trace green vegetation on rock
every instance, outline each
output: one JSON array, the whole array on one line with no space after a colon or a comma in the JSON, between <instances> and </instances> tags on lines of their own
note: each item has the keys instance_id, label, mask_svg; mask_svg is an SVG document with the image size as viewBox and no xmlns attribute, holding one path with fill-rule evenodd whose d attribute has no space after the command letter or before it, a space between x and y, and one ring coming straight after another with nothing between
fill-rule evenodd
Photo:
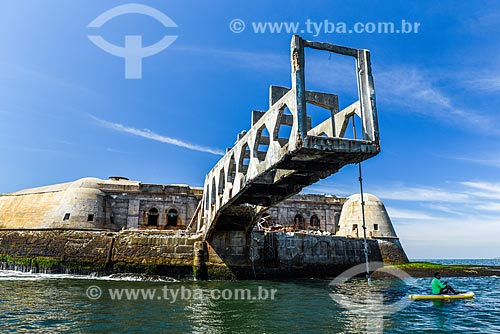
<instances>
[{"instance_id":1,"label":"green vegetation on rock","mask_svg":"<svg viewBox=\"0 0 500 334\"><path fill-rule=\"evenodd\" d=\"M429 262L411 262L407 263L395 265L393 266L403 270L408 269L419 269L430 270L432 269L438 271L444 269L465 269L469 268L469 266L461 265L446 265Z\"/></svg>"},{"instance_id":2,"label":"green vegetation on rock","mask_svg":"<svg viewBox=\"0 0 500 334\"><path fill-rule=\"evenodd\" d=\"M5 263L11 265L18 265L28 267L36 267L40 269L47 270L58 268L61 264L61 262L52 258L48 257L35 257L31 258L27 257L16 257L8 255L0 255L0 263Z\"/></svg>"},{"instance_id":3,"label":"green vegetation on rock","mask_svg":"<svg viewBox=\"0 0 500 334\"><path fill-rule=\"evenodd\" d=\"M223 280L232 280L236 279L236 277L226 265L215 265L211 264L213 265L207 265L208 278L210 279Z\"/></svg>"}]
</instances>

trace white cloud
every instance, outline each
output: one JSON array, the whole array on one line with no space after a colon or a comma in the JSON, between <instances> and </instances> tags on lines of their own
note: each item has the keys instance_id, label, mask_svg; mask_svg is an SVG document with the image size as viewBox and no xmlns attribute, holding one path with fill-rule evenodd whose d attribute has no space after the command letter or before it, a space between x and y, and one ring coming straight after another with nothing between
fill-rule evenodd
<instances>
[{"instance_id":1,"label":"white cloud","mask_svg":"<svg viewBox=\"0 0 500 334\"><path fill-rule=\"evenodd\" d=\"M440 89L435 81L436 73L429 73L410 66L403 67L387 67L381 71L375 74L378 94L380 99L405 107L408 111L415 112L435 118L439 119L443 119L449 122L476 129L493 131L497 131L497 121L487 115L471 109L463 110L466 108L457 106L455 102L458 99L449 97L442 89Z\"/></svg>"},{"instance_id":2,"label":"white cloud","mask_svg":"<svg viewBox=\"0 0 500 334\"><path fill-rule=\"evenodd\" d=\"M221 150L211 148L195 144L190 143L177 139L161 135L158 134L148 129L139 129L128 127L118 123L115 123L100 119L94 116L90 115L92 119L96 121L101 126L121 132L130 134L152 140L185 148L196 151L204 152L209 153L216 155L224 155L224 152Z\"/></svg>"},{"instance_id":3,"label":"white cloud","mask_svg":"<svg viewBox=\"0 0 500 334\"><path fill-rule=\"evenodd\" d=\"M442 219L442 218L429 215L429 214L423 212L410 210L399 209L392 207L386 207L387 210L390 218L392 219L409 220L438 220Z\"/></svg>"},{"instance_id":4,"label":"white cloud","mask_svg":"<svg viewBox=\"0 0 500 334\"><path fill-rule=\"evenodd\" d=\"M500 200L500 183L485 182L471 181L461 182L461 184L467 187L476 190L480 191L469 191L469 194L476 197ZM484 199L479 199L482 201Z\"/></svg>"},{"instance_id":5,"label":"white cloud","mask_svg":"<svg viewBox=\"0 0 500 334\"><path fill-rule=\"evenodd\" d=\"M180 46L175 48L176 51L180 51L184 53L190 53L204 56L202 57L212 56L217 58L226 66L252 68L260 71L267 70L276 70L285 71L290 68L288 56L286 52L282 54L265 52L257 52L209 48L201 48L194 46Z\"/></svg>"},{"instance_id":6,"label":"white cloud","mask_svg":"<svg viewBox=\"0 0 500 334\"><path fill-rule=\"evenodd\" d=\"M467 81L468 84L476 89L478 89L487 92L496 92L500 91L500 79L497 75L493 77L484 77L471 80Z\"/></svg>"},{"instance_id":7,"label":"white cloud","mask_svg":"<svg viewBox=\"0 0 500 334\"><path fill-rule=\"evenodd\" d=\"M438 220L431 224L402 224L396 226L398 234L407 253L410 258L491 258L500 255L497 253L498 245L497 235L500 234L500 219L493 218L489 220L474 217L471 214L471 218L465 220L449 219L444 219Z\"/></svg>"},{"instance_id":8,"label":"white cloud","mask_svg":"<svg viewBox=\"0 0 500 334\"><path fill-rule=\"evenodd\" d=\"M26 81L42 86L52 86L61 89L69 89L79 93L87 95L98 96L93 92L85 87L70 81L65 78L59 77L51 73L44 72L34 68L30 68L23 65L17 65L17 64L0 61L0 66L4 69L0 73L0 78L6 82L17 81L21 82Z\"/></svg>"},{"instance_id":9,"label":"white cloud","mask_svg":"<svg viewBox=\"0 0 500 334\"><path fill-rule=\"evenodd\" d=\"M484 190L500 194L500 183L487 182L471 181L465 181L460 183L468 187L475 188L480 190Z\"/></svg>"},{"instance_id":10,"label":"white cloud","mask_svg":"<svg viewBox=\"0 0 500 334\"><path fill-rule=\"evenodd\" d=\"M357 192L357 191L353 190L349 190L345 188L335 186L331 186L327 183L323 182L324 183L317 183L307 187L303 189L302 193L323 194L334 194L332 195L347 197Z\"/></svg>"},{"instance_id":11,"label":"white cloud","mask_svg":"<svg viewBox=\"0 0 500 334\"><path fill-rule=\"evenodd\" d=\"M306 57L306 86L315 88L315 86L328 92L339 94L339 102L350 104L356 101L343 101L345 96L349 95L353 95L353 98L357 98L357 90L356 67L354 59L350 57L339 58L339 55L330 60L319 55L311 55L310 57Z\"/></svg>"},{"instance_id":12,"label":"white cloud","mask_svg":"<svg viewBox=\"0 0 500 334\"><path fill-rule=\"evenodd\" d=\"M468 162L482 165L496 167L500 167L500 159L485 159L481 158L461 157L445 157L447 156L443 157L446 158ZM496 155L490 153L487 155L489 156Z\"/></svg>"},{"instance_id":13,"label":"white cloud","mask_svg":"<svg viewBox=\"0 0 500 334\"><path fill-rule=\"evenodd\" d=\"M454 214L458 214L461 212L457 212L459 211L453 209L449 206L439 204L427 203L425 204L423 204L423 206L432 210L440 211L441 212Z\"/></svg>"},{"instance_id":14,"label":"white cloud","mask_svg":"<svg viewBox=\"0 0 500 334\"><path fill-rule=\"evenodd\" d=\"M474 207L476 210L493 211L496 212L500 212L500 203L487 203L483 204L477 205Z\"/></svg>"},{"instance_id":15,"label":"white cloud","mask_svg":"<svg viewBox=\"0 0 500 334\"><path fill-rule=\"evenodd\" d=\"M61 154L65 153L65 152L49 148L29 147L20 146L6 145L0 145L0 148L5 149L18 151L22 151L40 153L57 154Z\"/></svg>"},{"instance_id":16,"label":"white cloud","mask_svg":"<svg viewBox=\"0 0 500 334\"><path fill-rule=\"evenodd\" d=\"M428 187L400 187L391 189L386 187L373 191L376 195L383 199L386 199L402 201L413 201L417 202L421 201L426 202L430 201L433 202L462 203L468 202L470 199L469 195L462 193L446 191L439 189Z\"/></svg>"},{"instance_id":17,"label":"white cloud","mask_svg":"<svg viewBox=\"0 0 500 334\"><path fill-rule=\"evenodd\" d=\"M474 130L487 131L498 134L500 120L478 110L468 108L463 101L446 93L437 80L436 71L423 70L412 64L403 64L398 66L380 66L374 69L375 85L378 99L392 105L399 105L400 112L410 112L428 116ZM354 101L345 101L345 94L352 95L357 93L354 62L348 57L342 60L323 58L317 54L306 56L306 80L312 87L316 86L327 91L334 89L336 93L340 93L340 101L349 104ZM245 68L257 69L261 71L289 71L290 67L288 53L267 53L237 50L217 49L204 49L189 47L176 47L178 51L217 57L222 63ZM500 90L500 79L493 77L477 79L477 84L481 89ZM450 79L446 80L455 82L457 78L451 78L448 72L438 76Z\"/></svg>"},{"instance_id":18,"label":"white cloud","mask_svg":"<svg viewBox=\"0 0 500 334\"><path fill-rule=\"evenodd\" d=\"M434 257L467 258L491 257L500 255L491 253L491 249L495 249L498 243L496 235L500 234L500 219L498 215L500 211L500 183L477 181L465 181L456 183L449 183L443 188L421 186L417 187L406 187L400 184L382 188L382 192L373 191L376 195L386 200L387 209L399 236L410 258L430 258Z\"/></svg>"}]
</instances>

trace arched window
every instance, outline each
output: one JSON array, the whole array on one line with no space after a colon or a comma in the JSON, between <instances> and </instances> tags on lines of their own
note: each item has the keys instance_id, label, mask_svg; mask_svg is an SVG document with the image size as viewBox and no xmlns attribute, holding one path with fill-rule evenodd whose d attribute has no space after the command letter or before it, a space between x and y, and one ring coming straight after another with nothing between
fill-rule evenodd
<instances>
[{"instance_id":1,"label":"arched window","mask_svg":"<svg viewBox=\"0 0 500 334\"><path fill-rule=\"evenodd\" d=\"M157 226L158 224L159 213L158 209L154 208L151 208L148 212L147 217L148 215L147 225L150 226Z\"/></svg>"},{"instance_id":2,"label":"arched window","mask_svg":"<svg viewBox=\"0 0 500 334\"><path fill-rule=\"evenodd\" d=\"M305 229L304 223L304 219L302 215L300 214L296 214L294 218L294 229Z\"/></svg>"},{"instance_id":3,"label":"arched window","mask_svg":"<svg viewBox=\"0 0 500 334\"><path fill-rule=\"evenodd\" d=\"M315 227L319 228L320 226L320 221L317 215L315 214L313 214L310 219L310 225L311 227Z\"/></svg>"},{"instance_id":4,"label":"arched window","mask_svg":"<svg viewBox=\"0 0 500 334\"><path fill-rule=\"evenodd\" d=\"M175 209L170 209L167 213L167 226L177 226L178 218L178 211Z\"/></svg>"}]
</instances>

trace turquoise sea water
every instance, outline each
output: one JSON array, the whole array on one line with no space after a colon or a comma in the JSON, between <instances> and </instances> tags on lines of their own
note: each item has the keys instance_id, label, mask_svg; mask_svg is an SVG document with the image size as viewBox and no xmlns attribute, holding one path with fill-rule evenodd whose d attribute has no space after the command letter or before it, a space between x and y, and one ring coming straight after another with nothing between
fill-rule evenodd
<instances>
[{"instance_id":1,"label":"turquoise sea water","mask_svg":"<svg viewBox=\"0 0 500 334\"><path fill-rule=\"evenodd\" d=\"M408 279L404 281L393 279L374 280L370 286L362 279L355 279L338 286L329 285L330 279L308 279L284 281L184 282L156 278L150 279L127 275L96 278L85 276L23 273L14 271L0 271L0 333L10 333L175 333L366 333L397 333L500 333L500 277L460 278L447 278L453 285L463 291L473 291L477 294L473 300L435 301L408 301L407 294L428 292L429 279ZM252 295L240 295L249 298L244 300L234 298L237 289L247 289ZM404 303L395 314L390 306L399 301ZM332 292L336 296L344 296L346 302L337 302L330 296ZM135 300L133 293L128 299L123 289L137 293ZM116 293L122 291L122 299L118 300ZM177 300L173 301L173 293L178 293ZM148 291L154 295L140 295ZM99 297L97 288L103 293ZM270 296L274 290L274 300Z\"/></svg>"}]
</instances>

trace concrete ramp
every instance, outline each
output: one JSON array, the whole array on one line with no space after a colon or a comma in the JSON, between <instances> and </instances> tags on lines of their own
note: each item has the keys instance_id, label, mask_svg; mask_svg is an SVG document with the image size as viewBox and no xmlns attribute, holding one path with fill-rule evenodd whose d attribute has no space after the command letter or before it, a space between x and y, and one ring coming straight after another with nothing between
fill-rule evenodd
<instances>
[{"instance_id":1,"label":"concrete ramp","mask_svg":"<svg viewBox=\"0 0 500 334\"><path fill-rule=\"evenodd\" d=\"M361 162L378 154L380 150L376 105L369 51L344 47L331 44L307 41L294 34L291 43L291 58L292 88L270 86L270 108L266 111L253 111L251 128L239 134L236 142L206 176L202 201L193 220L192 229L204 234L205 239L209 239L215 230L250 230L253 226L257 213L301 191L301 189L335 173L346 165ZM330 93L307 91L305 85L305 47L320 50L356 58L356 75L358 86L358 100L343 110L339 110L338 96ZM346 138L347 126L355 117L363 135L358 138ZM308 105L324 109L326 115L325 120L313 121L307 111Z\"/></svg>"}]
</instances>

